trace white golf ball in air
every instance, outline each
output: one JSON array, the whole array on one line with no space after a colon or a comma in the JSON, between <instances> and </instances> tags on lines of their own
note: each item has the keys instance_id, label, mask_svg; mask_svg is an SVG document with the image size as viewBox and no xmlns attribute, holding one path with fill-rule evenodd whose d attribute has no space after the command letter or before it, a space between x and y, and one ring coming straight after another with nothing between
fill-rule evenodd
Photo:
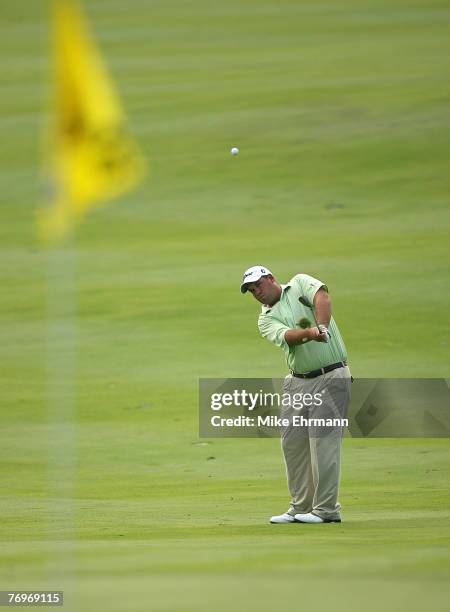
<instances>
[{"instance_id":1,"label":"white golf ball in air","mask_svg":"<svg viewBox=\"0 0 450 612\"><path fill-rule=\"evenodd\" d=\"M239 151L240 150L236 147L233 147L231 150L231 154L235 156L238 155Z\"/></svg>"}]
</instances>

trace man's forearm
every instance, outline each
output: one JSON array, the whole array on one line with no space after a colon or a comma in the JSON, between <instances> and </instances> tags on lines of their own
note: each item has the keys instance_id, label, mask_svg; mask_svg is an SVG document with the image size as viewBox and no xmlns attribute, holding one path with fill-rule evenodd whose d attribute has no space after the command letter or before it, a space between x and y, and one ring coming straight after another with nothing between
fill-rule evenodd
<instances>
[{"instance_id":1,"label":"man's forearm","mask_svg":"<svg viewBox=\"0 0 450 612\"><path fill-rule=\"evenodd\" d=\"M323 341L323 337L317 327L312 327L304 329L298 328L294 328L288 329L285 333L284 337L288 345L291 346L302 344L307 342L313 340Z\"/></svg>"},{"instance_id":2,"label":"man's forearm","mask_svg":"<svg viewBox=\"0 0 450 612\"><path fill-rule=\"evenodd\" d=\"M297 328L292 328L286 331L284 337L288 345L291 346L300 345L309 341L313 340L321 342L327 342L328 338L326 331L320 330L316 327L309 327L305 329ZM331 300L326 290L322 288L317 291L314 298L315 317L318 326L322 325L328 328L331 318Z\"/></svg>"},{"instance_id":3,"label":"man's forearm","mask_svg":"<svg viewBox=\"0 0 450 612\"><path fill-rule=\"evenodd\" d=\"M328 294L325 290L321 289L316 294L314 298L314 306L315 306L317 325L323 325L328 328L331 318L332 309L331 306L331 300Z\"/></svg>"}]
</instances>

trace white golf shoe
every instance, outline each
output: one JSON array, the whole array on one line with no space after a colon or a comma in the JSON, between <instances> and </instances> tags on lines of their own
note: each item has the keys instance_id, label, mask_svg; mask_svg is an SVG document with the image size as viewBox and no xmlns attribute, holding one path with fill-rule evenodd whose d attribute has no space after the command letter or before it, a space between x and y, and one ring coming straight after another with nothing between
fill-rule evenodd
<instances>
[{"instance_id":1,"label":"white golf shoe","mask_svg":"<svg viewBox=\"0 0 450 612\"><path fill-rule=\"evenodd\" d=\"M295 517L296 522L312 524L331 523L340 523L342 519L324 519L312 513L305 514L296 514Z\"/></svg>"},{"instance_id":2,"label":"white golf shoe","mask_svg":"<svg viewBox=\"0 0 450 612\"><path fill-rule=\"evenodd\" d=\"M280 524L295 523L295 517L287 513L285 513L281 515L272 516L270 520L270 523L275 524Z\"/></svg>"}]
</instances>

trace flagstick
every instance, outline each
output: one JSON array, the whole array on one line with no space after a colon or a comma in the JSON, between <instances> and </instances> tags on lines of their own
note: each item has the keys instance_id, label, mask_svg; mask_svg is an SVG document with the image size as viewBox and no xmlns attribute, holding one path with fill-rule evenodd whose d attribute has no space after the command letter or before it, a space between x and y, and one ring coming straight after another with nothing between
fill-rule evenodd
<instances>
[{"instance_id":1,"label":"flagstick","mask_svg":"<svg viewBox=\"0 0 450 612\"><path fill-rule=\"evenodd\" d=\"M145 162L128 130L123 109L81 6L73 0L53 0L52 64L53 82L50 104L51 119L48 134L48 159L52 195L49 199L53 205L41 219L41 234L47 244L64 238L90 209L129 190L139 183L145 173ZM49 510L49 518L53 520L48 532L57 531L65 545L61 550L62 558L58 567L60 579L66 578L70 582L74 576L74 553L72 541L76 536L76 461L76 358L77 334L75 276L75 254L72 244L67 243L67 247L48 251L47 274L47 344L49 444L49 495L54 504ZM71 588L71 600L74 594Z\"/></svg>"},{"instance_id":2,"label":"flagstick","mask_svg":"<svg viewBox=\"0 0 450 612\"><path fill-rule=\"evenodd\" d=\"M75 563L73 544L75 537L76 463L76 398L75 379L77 334L75 290L75 254L73 246L70 242L66 247L48 249L47 258L47 398L49 434L48 447L48 465L49 531L55 534L60 544L51 563L53 569L50 578L55 584L51 588L62 590L66 587L65 607L70 604L75 608L74 567Z\"/></svg>"}]
</instances>

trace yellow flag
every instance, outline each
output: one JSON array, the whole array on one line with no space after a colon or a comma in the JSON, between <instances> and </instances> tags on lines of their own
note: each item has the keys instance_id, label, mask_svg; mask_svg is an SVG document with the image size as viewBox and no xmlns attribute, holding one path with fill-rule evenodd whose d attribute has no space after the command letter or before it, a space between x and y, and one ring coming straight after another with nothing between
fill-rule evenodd
<instances>
[{"instance_id":1,"label":"yellow flag","mask_svg":"<svg viewBox=\"0 0 450 612\"><path fill-rule=\"evenodd\" d=\"M144 162L135 143L127 132L124 114L99 52L89 31L87 22L76 0L54 0L54 95L50 141L50 169L52 188L54 194L52 206L41 217L40 229L44 240L54 240L63 237L88 210L136 185L144 174Z\"/></svg>"}]
</instances>

